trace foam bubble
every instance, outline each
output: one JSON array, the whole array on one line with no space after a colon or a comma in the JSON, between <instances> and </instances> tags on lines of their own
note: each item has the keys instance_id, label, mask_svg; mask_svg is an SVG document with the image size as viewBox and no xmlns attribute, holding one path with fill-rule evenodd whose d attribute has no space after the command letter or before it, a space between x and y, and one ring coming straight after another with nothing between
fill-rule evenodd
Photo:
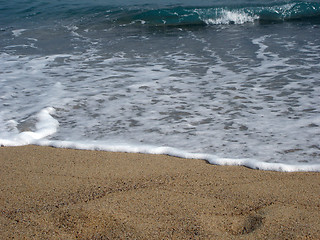
<instances>
[{"instance_id":1,"label":"foam bubble","mask_svg":"<svg viewBox=\"0 0 320 240\"><path fill-rule=\"evenodd\" d=\"M35 126L35 131L28 131L18 132L17 127L17 122L12 120L7 123L13 128L10 132L7 132L5 140L1 137L0 142L1 145L10 146L19 146L31 144L36 144L40 140L53 134L57 131L59 125L58 121L54 119L51 115L55 111L53 107L49 107L42 110L35 116L38 120Z\"/></svg>"},{"instance_id":2,"label":"foam bubble","mask_svg":"<svg viewBox=\"0 0 320 240\"><path fill-rule=\"evenodd\" d=\"M19 37L22 33L26 31L28 29L15 29L17 30L12 30L12 34L16 37Z\"/></svg>"},{"instance_id":3,"label":"foam bubble","mask_svg":"<svg viewBox=\"0 0 320 240\"><path fill-rule=\"evenodd\" d=\"M206 24L213 25L218 25L223 24L221 25L230 24L238 24L251 23L259 19L259 16L254 15L252 16L245 12L241 10L230 10L222 9L221 12L219 12L215 18L211 18L205 19L207 18L202 19Z\"/></svg>"}]
</instances>

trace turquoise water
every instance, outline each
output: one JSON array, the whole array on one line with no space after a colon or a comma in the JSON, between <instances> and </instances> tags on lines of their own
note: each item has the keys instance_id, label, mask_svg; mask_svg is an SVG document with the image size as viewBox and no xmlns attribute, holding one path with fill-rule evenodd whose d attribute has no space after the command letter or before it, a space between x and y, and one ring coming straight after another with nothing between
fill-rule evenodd
<instances>
[{"instance_id":1,"label":"turquoise water","mask_svg":"<svg viewBox=\"0 0 320 240\"><path fill-rule=\"evenodd\" d=\"M97 24L103 21L106 25L111 24L145 24L155 26L206 25L211 24L238 24L255 20L264 21L279 21L304 20L312 18L317 19L320 15L320 3L317 1L233 1L183 1L183 3L178 1L145 1L103 1L15 1L1 1L1 21L4 29L10 24L26 22L42 24L48 20L67 19L74 19L83 18L84 21L90 19L92 24Z\"/></svg>"}]
</instances>

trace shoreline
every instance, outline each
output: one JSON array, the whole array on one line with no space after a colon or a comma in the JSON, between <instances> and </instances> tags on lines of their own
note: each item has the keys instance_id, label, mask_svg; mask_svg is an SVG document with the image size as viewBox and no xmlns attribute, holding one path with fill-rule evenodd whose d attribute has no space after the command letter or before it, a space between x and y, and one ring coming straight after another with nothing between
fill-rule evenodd
<instances>
[{"instance_id":1,"label":"shoreline","mask_svg":"<svg viewBox=\"0 0 320 240\"><path fill-rule=\"evenodd\" d=\"M279 172L250 169L242 166L224 166L212 165L203 160L177 158L166 155L158 155L66 149L28 145L19 147L0 147L1 196L0 235L3 239L12 238L59 239L188 239L320 239L320 172Z\"/></svg>"}]
</instances>

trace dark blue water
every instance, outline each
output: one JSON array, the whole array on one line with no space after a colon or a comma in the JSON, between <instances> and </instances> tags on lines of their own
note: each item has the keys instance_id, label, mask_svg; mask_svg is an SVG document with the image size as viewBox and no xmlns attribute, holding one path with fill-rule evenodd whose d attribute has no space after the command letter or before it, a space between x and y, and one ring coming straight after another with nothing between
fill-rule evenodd
<instances>
[{"instance_id":1,"label":"dark blue water","mask_svg":"<svg viewBox=\"0 0 320 240\"><path fill-rule=\"evenodd\" d=\"M123 23L130 24L142 21L149 25L155 26L164 25L172 26L185 25L203 25L212 23L219 19L224 18L224 11L230 11L252 17L260 21L276 21L305 20L311 18L317 19L320 15L320 5L319 1L248 1L241 0L235 1L185 1L181 2L177 1L156 1L117 1L116 3L111 1L18 1L15 0L11 1L1 1L1 24L5 27L9 24L27 22L35 24L38 21L45 21L51 19L70 19L85 18L81 20L93 20L97 22L103 21L107 24L114 23ZM233 24L238 22L230 19L228 23Z\"/></svg>"},{"instance_id":2,"label":"dark blue water","mask_svg":"<svg viewBox=\"0 0 320 240\"><path fill-rule=\"evenodd\" d=\"M19 1L0 1L0 143L6 145L37 144L79 148L164 153L191 157L187 153L199 153L211 163L244 165L256 168L289 171L305 170L320 171L320 155L320 1L116 1ZM158 151L155 147L170 147L170 149Z\"/></svg>"}]
</instances>

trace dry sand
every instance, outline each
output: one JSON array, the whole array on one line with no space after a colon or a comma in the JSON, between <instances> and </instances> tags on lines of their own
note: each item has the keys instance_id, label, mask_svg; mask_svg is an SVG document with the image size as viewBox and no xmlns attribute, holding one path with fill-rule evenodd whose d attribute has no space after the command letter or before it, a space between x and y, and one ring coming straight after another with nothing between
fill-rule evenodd
<instances>
[{"instance_id":1,"label":"dry sand","mask_svg":"<svg viewBox=\"0 0 320 240\"><path fill-rule=\"evenodd\" d=\"M183 159L160 155L152 155L57 149L49 147L25 146L21 147L0 147L0 204L1 208L0 221L0 239L20 239L320 239L320 173L288 173L254 170L243 167L210 165L201 160Z\"/></svg>"}]
</instances>

